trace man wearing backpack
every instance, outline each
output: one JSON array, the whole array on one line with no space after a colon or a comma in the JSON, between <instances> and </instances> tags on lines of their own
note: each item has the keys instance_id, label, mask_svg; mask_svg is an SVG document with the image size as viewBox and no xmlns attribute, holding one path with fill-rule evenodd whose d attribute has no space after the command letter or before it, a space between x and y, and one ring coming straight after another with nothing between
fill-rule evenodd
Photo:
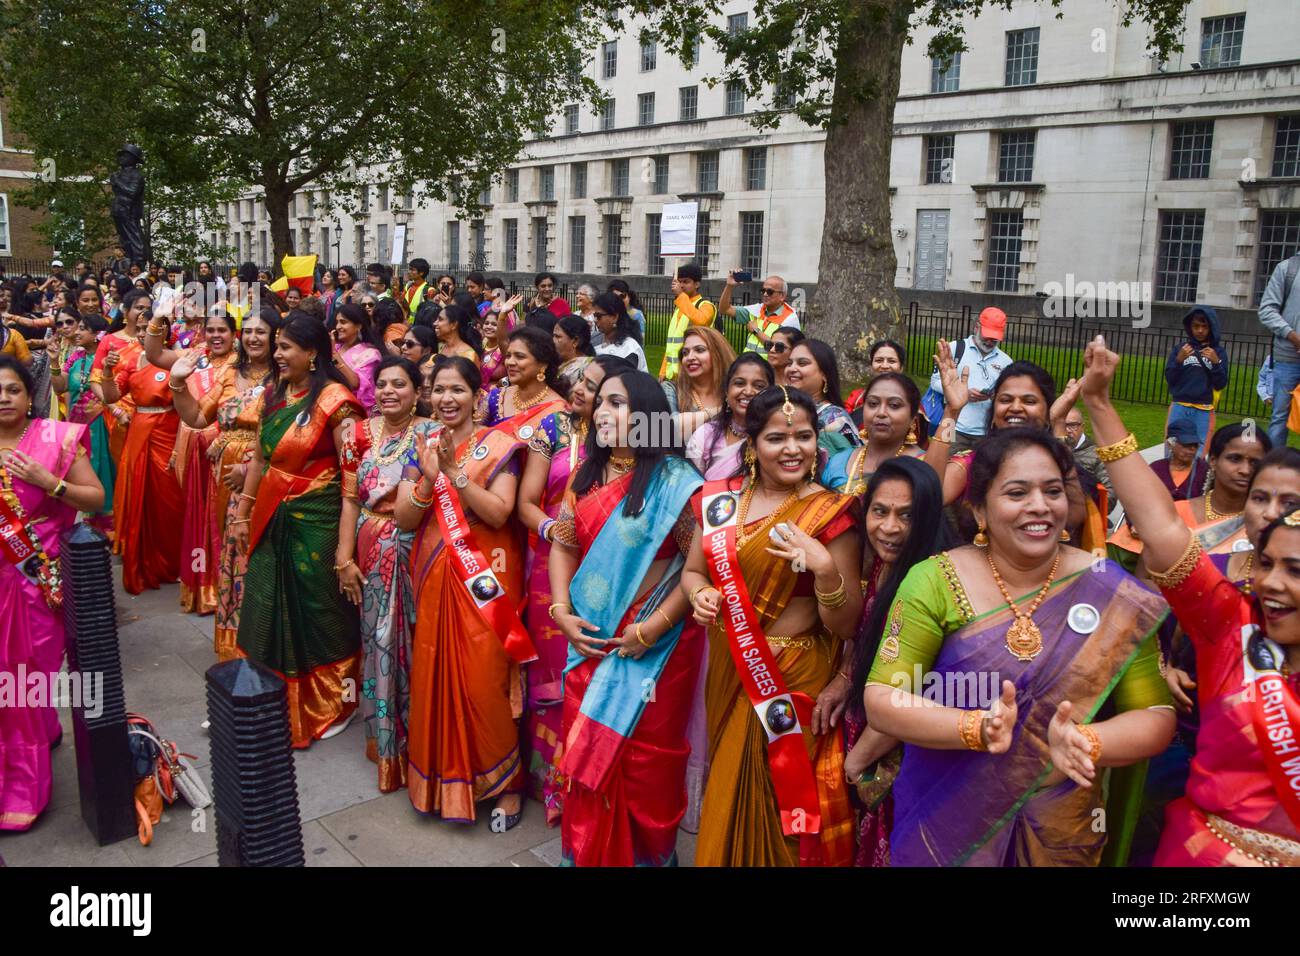
<instances>
[{"instance_id":1,"label":"man wearing backpack","mask_svg":"<svg viewBox=\"0 0 1300 956\"><path fill-rule=\"evenodd\" d=\"M970 398L957 420L955 434L950 453L955 454L973 447L986 433L993 386L1000 374L1013 360L1000 347L1005 338L1007 318L1003 310L995 307L987 307L981 311L973 326L971 335L952 345L954 362L959 375L964 368L970 367L969 382ZM942 396L942 385L937 368L931 378L929 395L934 392ZM936 416L932 425L940 420Z\"/></svg>"},{"instance_id":2,"label":"man wearing backpack","mask_svg":"<svg viewBox=\"0 0 1300 956\"><path fill-rule=\"evenodd\" d=\"M1288 434L1287 424L1293 390L1300 385L1300 297L1296 290L1297 276L1300 271L1300 254L1296 254L1278 264L1273 271L1262 295L1257 315L1263 325L1274 333L1273 352L1274 359L1272 415L1268 432L1274 448L1286 446Z\"/></svg>"}]
</instances>

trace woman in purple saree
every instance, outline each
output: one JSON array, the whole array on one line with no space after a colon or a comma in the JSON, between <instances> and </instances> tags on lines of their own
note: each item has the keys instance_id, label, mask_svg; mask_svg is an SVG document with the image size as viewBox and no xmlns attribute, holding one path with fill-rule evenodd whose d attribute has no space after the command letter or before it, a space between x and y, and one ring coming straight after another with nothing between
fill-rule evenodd
<instances>
[{"instance_id":1,"label":"woman in purple saree","mask_svg":"<svg viewBox=\"0 0 1300 956\"><path fill-rule=\"evenodd\" d=\"M981 529L975 543L920 562L904 579L886 622L864 697L870 725L907 745L894 788L895 818L890 841L891 865L1097 866L1108 837L1125 839L1132 814L1103 807L1102 769L1134 764L1162 751L1173 737L1174 717L1168 690L1160 674L1154 632L1168 611L1163 599L1115 565L1061 542L1069 508L1063 477L1071 467L1067 449L1039 429L1002 429L978 446L968 491Z\"/></svg>"},{"instance_id":2,"label":"woman in purple saree","mask_svg":"<svg viewBox=\"0 0 1300 956\"><path fill-rule=\"evenodd\" d=\"M60 536L74 524L78 511L96 512L103 506L104 494L90 461L89 433L85 425L28 417L34 384L29 371L10 356L0 356L0 681L26 689L38 674L46 687L52 687L62 664L65 645L58 560ZM62 735L58 715L50 700L35 704L24 699L0 708L0 830L26 830L49 803L52 785L50 751Z\"/></svg>"}]
</instances>

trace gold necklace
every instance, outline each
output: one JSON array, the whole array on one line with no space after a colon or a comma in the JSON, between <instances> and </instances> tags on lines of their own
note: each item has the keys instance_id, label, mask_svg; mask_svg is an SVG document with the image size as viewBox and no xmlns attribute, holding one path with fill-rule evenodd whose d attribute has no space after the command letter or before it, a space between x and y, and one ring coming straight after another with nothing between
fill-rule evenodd
<instances>
[{"instance_id":1,"label":"gold necklace","mask_svg":"<svg viewBox=\"0 0 1300 956\"><path fill-rule=\"evenodd\" d=\"M1212 505L1213 488L1204 496L1204 503L1206 522L1215 521L1240 515L1242 511L1227 513L1223 513L1217 512Z\"/></svg>"},{"instance_id":2,"label":"gold necklace","mask_svg":"<svg viewBox=\"0 0 1300 956\"><path fill-rule=\"evenodd\" d=\"M608 466L613 473L617 476L623 475L633 470L636 464L636 460L635 456L621 457L611 455L608 461Z\"/></svg>"},{"instance_id":3,"label":"gold necklace","mask_svg":"<svg viewBox=\"0 0 1300 956\"><path fill-rule=\"evenodd\" d=\"M1246 552L1246 558L1245 565L1243 569L1243 583L1241 589L1243 593L1248 595L1253 593L1253 586L1252 582L1253 572L1253 559L1254 551Z\"/></svg>"},{"instance_id":4,"label":"gold necklace","mask_svg":"<svg viewBox=\"0 0 1300 956\"><path fill-rule=\"evenodd\" d=\"M471 432L470 440L464 455L456 459L456 465L463 469L465 465L470 459L478 448L479 442L479 436Z\"/></svg>"},{"instance_id":5,"label":"gold necklace","mask_svg":"<svg viewBox=\"0 0 1300 956\"><path fill-rule=\"evenodd\" d=\"M768 528L785 509L799 497L800 486L796 486L760 523L758 527L751 532L745 531L750 505L758 484L757 480L750 480L747 488L742 496L737 515L737 551L747 542L758 535L765 533Z\"/></svg>"},{"instance_id":6,"label":"gold necklace","mask_svg":"<svg viewBox=\"0 0 1300 956\"><path fill-rule=\"evenodd\" d=\"M1007 633L1005 640L1007 649L1020 661L1032 661L1044 647L1042 633L1031 617L1045 598L1053 582L1060 564L1063 551L1059 546L1046 581L1026 611L1017 608L995 564L991 553L985 553L996 584L1015 617Z\"/></svg>"},{"instance_id":7,"label":"gold necklace","mask_svg":"<svg viewBox=\"0 0 1300 956\"><path fill-rule=\"evenodd\" d=\"M23 429L19 434L13 445L0 445L0 450L12 450L21 444L34 419L28 419Z\"/></svg>"},{"instance_id":8,"label":"gold necklace","mask_svg":"<svg viewBox=\"0 0 1300 956\"><path fill-rule=\"evenodd\" d=\"M371 429L371 442L375 464L381 467L388 466L399 460L409 449L413 443L414 433L413 421L414 417L413 411L402 432L384 436L384 427L386 423L381 417L370 421L378 423L378 436L374 435L374 428ZM381 454L379 450L385 440L385 436L390 439L400 434L400 438L391 453Z\"/></svg>"},{"instance_id":9,"label":"gold necklace","mask_svg":"<svg viewBox=\"0 0 1300 956\"><path fill-rule=\"evenodd\" d=\"M513 399L513 403L517 412L523 412L541 403L545 398L548 389L545 385L535 398L525 401L522 397L521 387L516 384Z\"/></svg>"}]
</instances>

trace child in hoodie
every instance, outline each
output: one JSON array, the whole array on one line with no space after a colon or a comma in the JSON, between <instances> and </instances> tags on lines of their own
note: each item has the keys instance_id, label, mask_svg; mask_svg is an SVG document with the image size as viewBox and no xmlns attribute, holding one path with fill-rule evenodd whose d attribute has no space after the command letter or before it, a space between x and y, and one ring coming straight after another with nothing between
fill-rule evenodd
<instances>
[{"instance_id":1,"label":"child in hoodie","mask_svg":"<svg viewBox=\"0 0 1300 956\"><path fill-rule=\"evenodd\" d=\"M1182 319L1188 340L1172 349L1165 366L1165 376L1172 400L1167 425L1184 420L1189 421L1195 426L1199 443L1197 455L1204 458L1207 448L1207 438L1214 430L1214 393L1227 387L1229 376L1228 356L1221 343L1217 314L1212 307L1197 305Z\"/></svg>"}]
</instances>

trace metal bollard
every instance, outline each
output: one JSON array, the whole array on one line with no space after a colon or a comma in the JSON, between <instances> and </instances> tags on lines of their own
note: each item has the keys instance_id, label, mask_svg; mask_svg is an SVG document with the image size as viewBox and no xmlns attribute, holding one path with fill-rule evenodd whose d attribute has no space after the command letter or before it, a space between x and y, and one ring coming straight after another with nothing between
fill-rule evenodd
<instances>
[{"instance_id":1,"label":"metal bollard","mask_svg":"<svg viewBox=\"0 0 1300 956\"><path fill-rule=\"evenodd\" d=\"M306 865L288 713L286 684L280 677L246 659L242 658L213 665L206 673L212 775L219 865L261 867Z\"/></svg>"},{"instance_id":2,"label":"metal bollard","mask_svg":"<svg viewBox=\"0 0 1300 956\"><path fill-rule=\"evenodd\" d=\"M125 700L116 623L114 588L107 538L84 523L76 525L62 536L60 561L63 580L63 608L69 670L84 675L99 674L102 678L102 709L98 717L88 717L84 711L85 697L73 703L72 714L82 817L101 847L138 834L134 803L134 778L127 736Z\"/></svg>"}]
</instances>

